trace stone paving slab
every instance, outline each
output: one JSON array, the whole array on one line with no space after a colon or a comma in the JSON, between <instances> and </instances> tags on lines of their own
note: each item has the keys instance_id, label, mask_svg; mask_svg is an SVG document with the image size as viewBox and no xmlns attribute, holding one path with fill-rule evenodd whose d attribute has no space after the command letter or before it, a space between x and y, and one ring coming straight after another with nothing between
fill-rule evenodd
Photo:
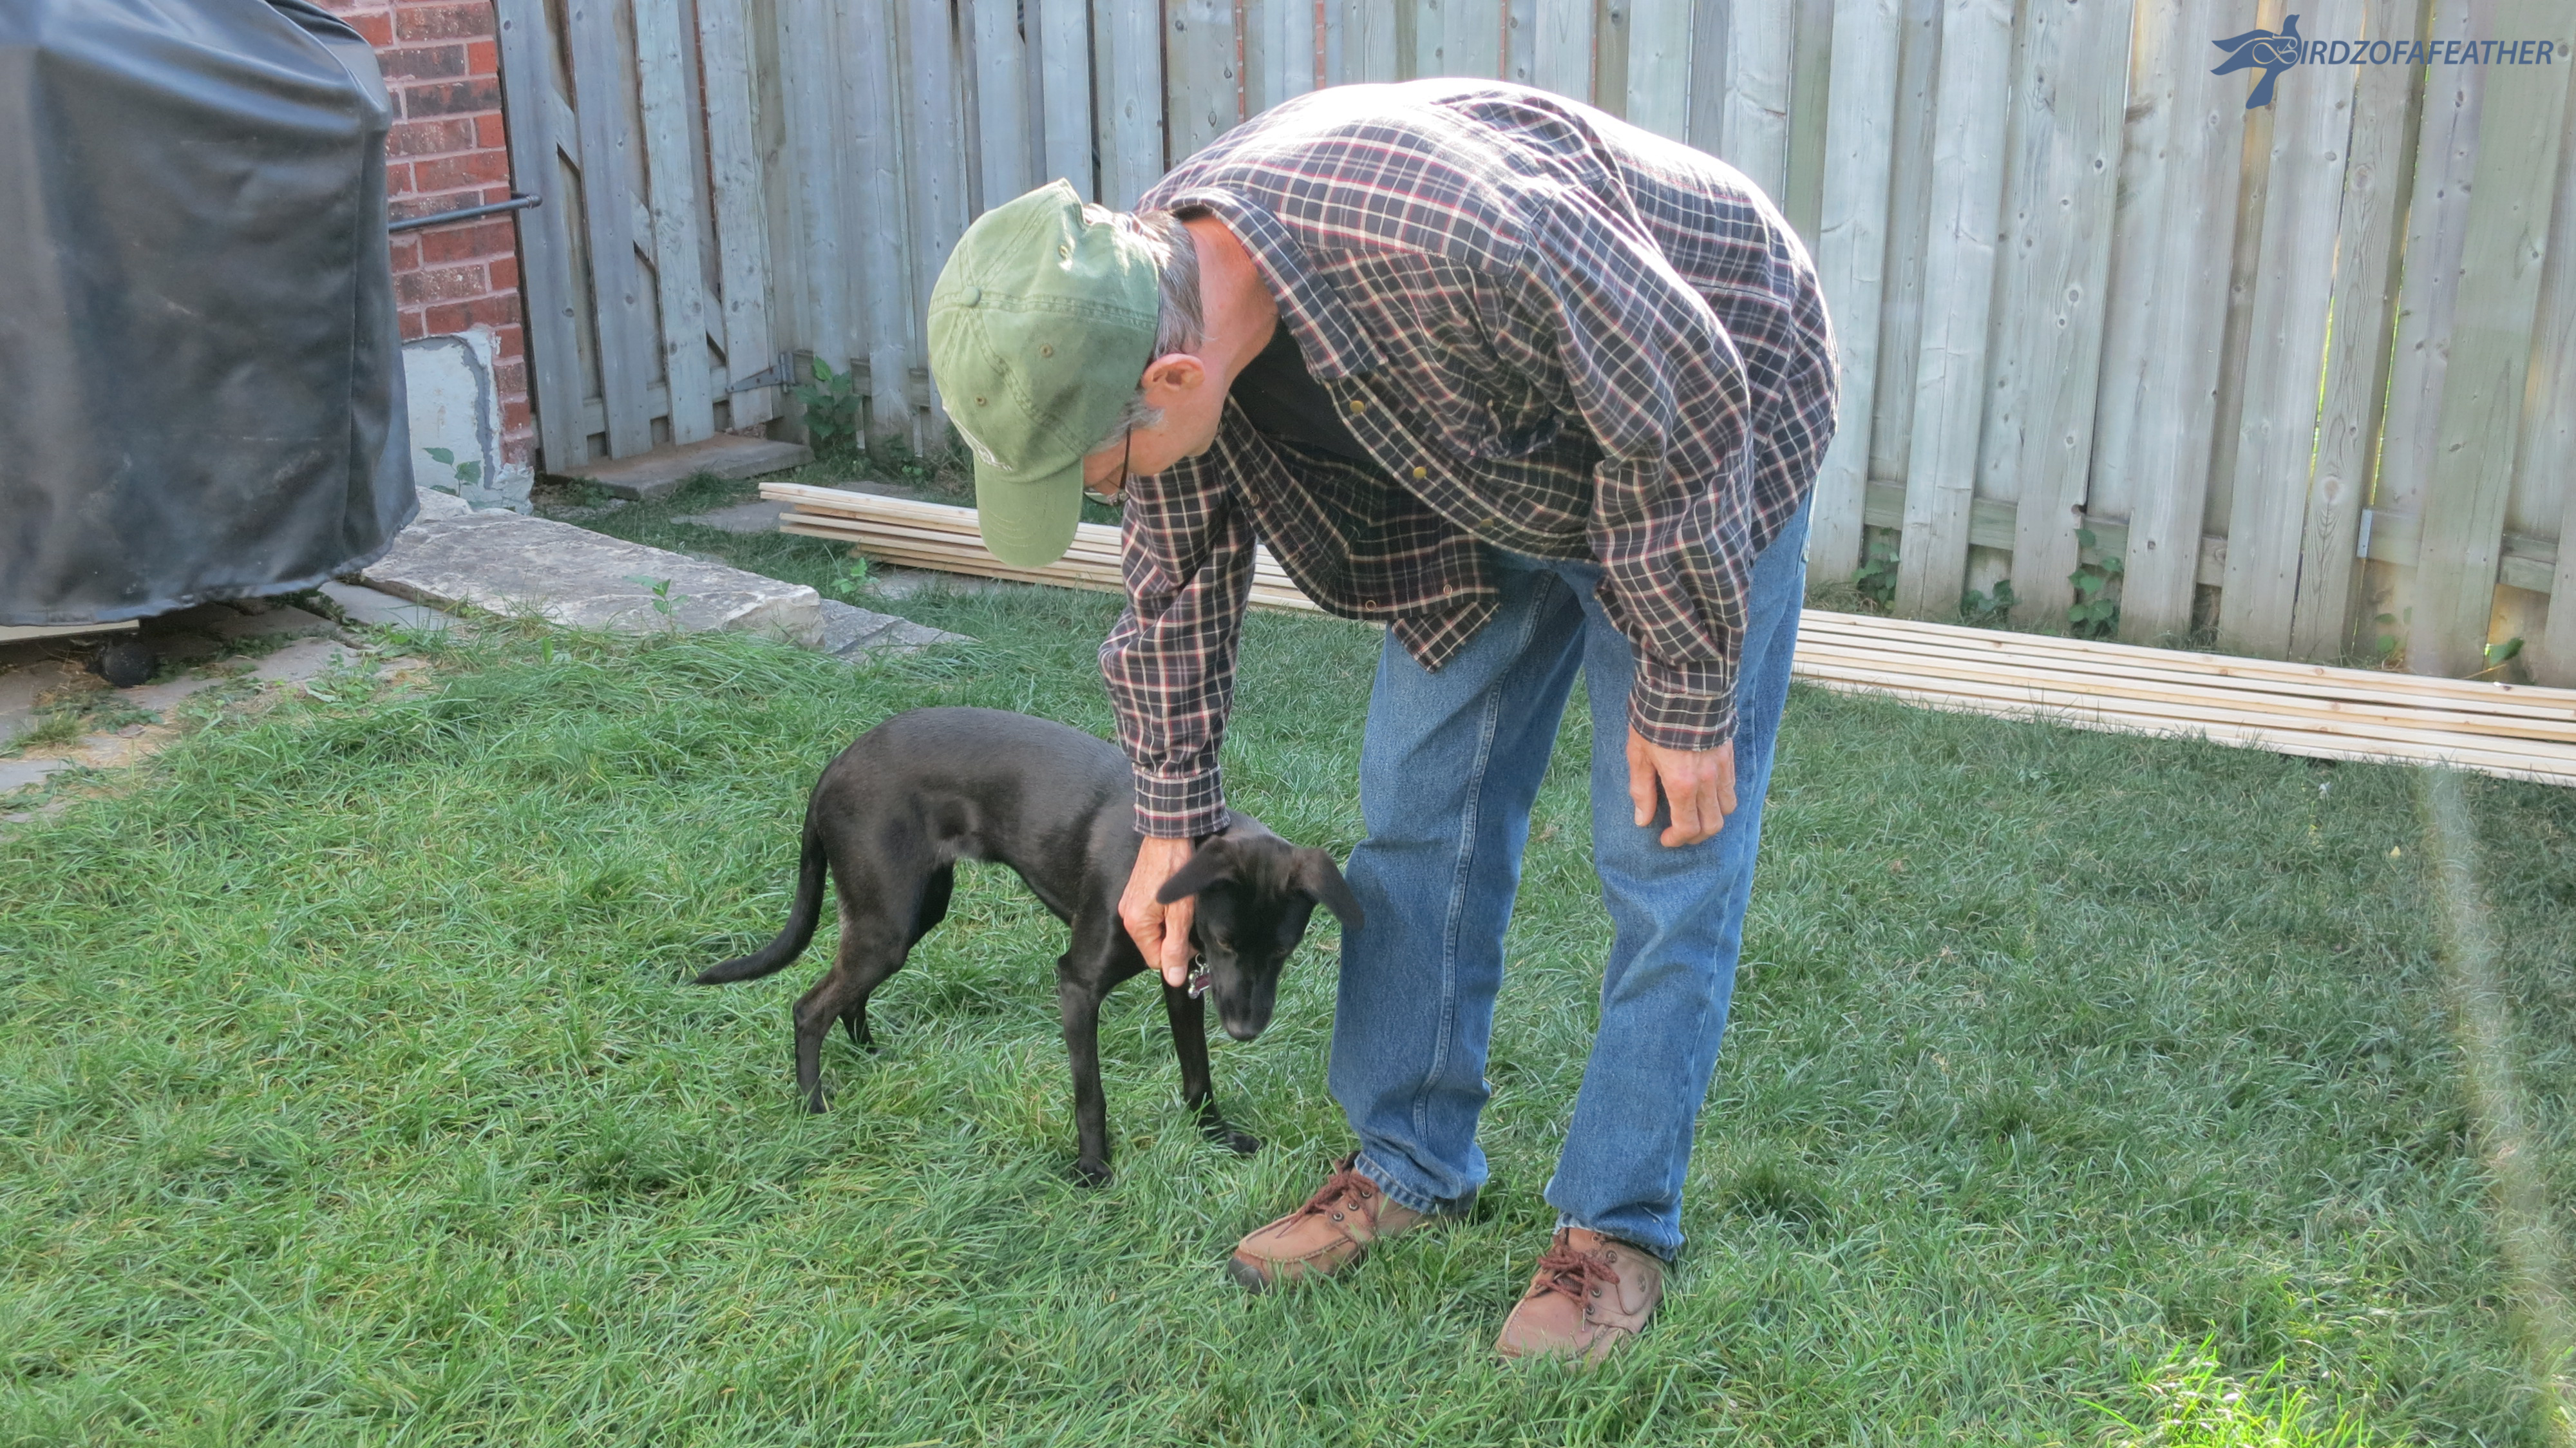
<instances>
[{"instance_id":1,"label":"stone paving slab","mask_svg":"<svg viewBox=\"0 0 2576 1448\"><path fill-rule=\"evenodd\" d=\"M363 585L332 581L321 584L320 591L334 602L351 622L374 627L401 627L423 632L441 632L459 622L454 616Z\"/></svg>"},{"instance_id":2,"label":"stone paving slab","mask_svg":"<svg viewBox=\"0 0 2576 1448\"><path fill-rule=\"evenodd\" d=\"M674 521L740 535L752 535L777 531L779 522L791 505L783 501L756 500L702 514L679 516Z\"/></svg>"},{"instance_id":3,"label":"stone paving slab","mask_svg":"<svg viewBox=\"0 0 2576 1448\"><path fill-rule=\"evenodd\" d=\"M568 524L495 510L417 522L405 529L387 557L362 572L360 581L386 593L436 608L470 606L505 614L530 612L567 626L640 633L662 630L753 632L811 648L823 645L822 603L816 590L594 533ZM667 583L667 596L657 598L653 585Z\"/></svg>"},{"instance_id":4,"label":"stone paving slab","mask_svg":"<svg viewBox=\"0 0 2576 1448\"><path fill-rule=\"evenodd\" d=\"M937 629L895 616L875 612L831 600L822 601L825 627L823 650L850 662L875 652L910 652L936 644L974 642L971 638Z\"/></svg>"},{"instance_id":5,"label":"stone paving slab","mask_svg":"<svg viewBox=\"0 0 2576 1448\"><path fill-rule=\"evenodd\" d=\"M588 481L617 496L647 500L668 494L690 478L706 472L727 479L740 479L796 468L812 460L811 450L799 443L721 434L689 444L657 449L635 457L583 464L559 470L559 475Z\"/></svg>"}]
</instances>

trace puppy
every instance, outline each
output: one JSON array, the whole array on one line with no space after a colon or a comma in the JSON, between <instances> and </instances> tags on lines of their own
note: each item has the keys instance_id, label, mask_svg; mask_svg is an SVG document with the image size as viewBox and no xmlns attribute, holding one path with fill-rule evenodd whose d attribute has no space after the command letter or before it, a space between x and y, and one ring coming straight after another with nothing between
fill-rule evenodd
<instances>
[{"instance_id":1,"label":"puppy","mask_svg":"<svg viewBox=\"0 0 2576 1448\"><path fill-rule=\"evenodd\" d=\"M794 1010L797 1082L809 1110L821 1113L820 1048L834 1018L863 1046L872 1045L866 1001L948 911L955 860L972 859L1008 864L1072 933L1057 970L1062 1026L1071 1061L1079 1142L1076 1174L1089 1185L1110 1181L1109 1148L1097 1048L1098 1010L1112 986L1149 969L1116 910L1138 852L1131 768L1118 748L1063 724L1008 712L951 706L895 715L857 740L826 767L808 802L796 896L785 929L761 950L709 967L695 982L717 984L768 976L799 956L817 930L826 868L836 884L841 935L835 964ZM1321 903L1349 929L1361 925L1361 912L1334 860L1322 849L1296 847L1237 811L1222 832L1209 837L1157 895L1165 904L1195 895L1191 983L1162 991L1187 1103L1207 1136L1242 1154L1258 1150L1258 1140L1228 1127L1212 1098L1201 997L1212 996L1225 1031L1239 1041L1254 1040L1272 1018L1279 973Z\"/></svg>"}]
</instances>

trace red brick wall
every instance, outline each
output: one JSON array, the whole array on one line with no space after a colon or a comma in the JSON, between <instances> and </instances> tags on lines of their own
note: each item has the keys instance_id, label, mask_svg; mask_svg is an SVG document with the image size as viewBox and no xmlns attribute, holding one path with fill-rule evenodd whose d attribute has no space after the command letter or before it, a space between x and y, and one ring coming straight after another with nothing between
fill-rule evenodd
<instances>
[{"instance_id":1,"label":"red brick wall","mask_svg":"<svg viewBox=\"0 0 2576 1448\"><path fill-rule=\"evenodd\" d=\"M497 30L491 0L320 0L372 42L399 117L388 140L388 192L395 220L506 199L512 190L498 76ZM392 264L404 340L489 326L499 341L495 385L503 407L504 464L527 464L535 449L518 287L520 263L512 214L395 233L392 239Z\"/></svg>"}]
</instances>

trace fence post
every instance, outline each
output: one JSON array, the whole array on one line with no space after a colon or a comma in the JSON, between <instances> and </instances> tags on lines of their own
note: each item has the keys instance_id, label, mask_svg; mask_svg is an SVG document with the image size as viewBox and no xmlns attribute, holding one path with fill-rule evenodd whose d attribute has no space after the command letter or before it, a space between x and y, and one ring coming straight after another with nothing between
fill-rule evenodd
<instances>
[{"instance_id":1,"label":"fence post","mask_svg":"<svg viewBox=\"0 0 2576 1448\"><path fill-rule=\"evenodd\" d=\"M1839 582L1859 564L1879 357L1898 63L1902 24L1900 0L1845 0L1836 13L1821 216L1816 251L1820 281L1835 330L1841 376L1840 423L1819 472L1808 544L1811 577Z\"/></svg>"},{"instance_id":2,"label":"fence post","mask_svg":"<svg viewBox=\"0 0 2576 1448\"><path fill-rule=\"evenodd\" d=\"M2576 686L2576 147L2562 144L2547 269L2543 282L2533 354L2533 408L2526 413L2520 453L2523 476L2538 498L2561 498L2552 589L2539 647L2527 649L2534 678L2545 685ZM2567 126L2576 127L2576 86L2570 86Z\"/></svg>"},{"instance_id":3,"label":"fence post","mask_svg":"<svg viewBox=\"0 0 2576 1448\"><path fill-rule=\"evenodd\" d=\"M496 0L500 62L512 173L520 189L543 197L543 205L515 213L524 265L521 290L539 439L547 469L561 470L589 462L576 331L581 301L570 260L577 197L565 187L554 116L559 99L555 86L555 40L546 23L542 0Z\"/></svg>"}]
</instances>

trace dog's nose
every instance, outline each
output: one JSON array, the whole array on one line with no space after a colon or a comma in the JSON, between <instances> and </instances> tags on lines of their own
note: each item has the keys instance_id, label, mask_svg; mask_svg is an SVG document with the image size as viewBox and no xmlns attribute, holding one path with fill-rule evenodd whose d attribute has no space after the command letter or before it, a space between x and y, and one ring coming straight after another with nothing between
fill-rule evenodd
<instances>
[{"instance_id":1,"label":"dog's nose","mask_svg":"<svg viewBox=\"0 0 2576 1448\"><path fill-rule=\"evenodd\" d=\"M1243 1042L1249 1042L1257 1038L1266 1023L1248 1023L1229 1020L1223 1023L1223 1027L1230 1038Z\"/></svg>"}]
</instances>

